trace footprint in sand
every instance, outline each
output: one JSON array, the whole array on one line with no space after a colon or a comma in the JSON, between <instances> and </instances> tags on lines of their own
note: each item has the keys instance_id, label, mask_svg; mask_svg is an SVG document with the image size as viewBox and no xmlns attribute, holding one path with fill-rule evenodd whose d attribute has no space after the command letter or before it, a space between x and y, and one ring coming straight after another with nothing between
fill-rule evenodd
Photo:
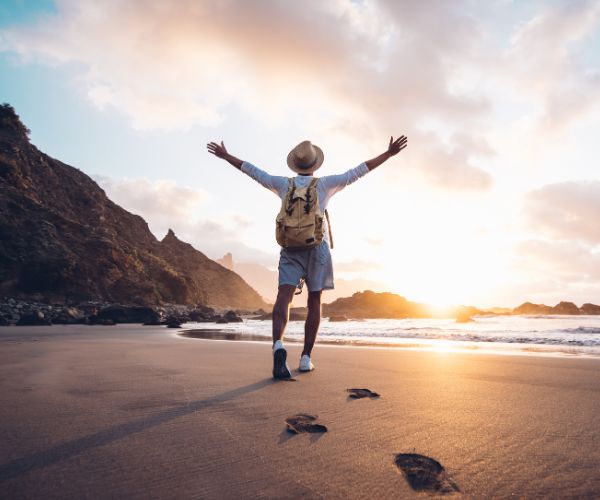
<instances>
[{"instance_id":1,"label":"footprint in sand","mask_svg":"<svg viewBox=\"0 0 600 500\"><path fill-rule=\"evenodd\" d=\"M287 425L288 432L296 434L303 433L323 433L328 431L327 427L323 425L313 423L317 418L317 416L306 414L299 414L285 420Z\"/></svg>"},{"instance_id":2,"label":"footprint in sand","mask_svg":"<svg viewBox=\"0 0 600 500\"><path fill-rule=\"evenodd\" d=\"M416 491L421 491L439 494L449 494L460 491L458 487L447 474L444 467L435 459L422 455L414 453L402 453L395 456L395 464L400 469L411 488Z\"/></svg>"},{"instance_id":3,"label":"footprint in sand","mask_svg":"<svg viewBox=\"0 0 600 500\"><path fill-rule=\"evenodd\" d=\"M346 390L349 393L349 397L353 399L359 399L363 398L368 397L372 399L378 398L381 396L377 393L373 392L368 389L351 388Z\"/></svg>"}]
</instances>

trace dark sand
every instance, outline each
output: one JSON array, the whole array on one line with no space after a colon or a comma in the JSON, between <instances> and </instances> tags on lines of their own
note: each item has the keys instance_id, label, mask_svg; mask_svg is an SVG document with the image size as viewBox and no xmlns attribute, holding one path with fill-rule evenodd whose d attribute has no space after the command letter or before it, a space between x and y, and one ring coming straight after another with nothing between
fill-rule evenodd
<instances>
[{"instance_id":1,"label":"dark sand","mask_svg":"<svg viewBox=\"0 0 600 500\"><path fill-rule=\"evenodd\" d=\"M395 463L399 454L417 454L434 459L444 468L441 478L469 497L600 497L600 360L319 346L314 351L315 372L302 374L295 371L301 347L290 343L288 358L297 382L272 382L269 344L177 338L175 331L161 327L115 326L0 327L0 497L5 498L342 498L385 498L417 496L406 478L414 468L409 462L403 473ZM285 419L299 414L316 415L328 433L288 433ZM380 394L381 398L350 399L347 388L367 388Z\"/></svg>"}]
</instances>

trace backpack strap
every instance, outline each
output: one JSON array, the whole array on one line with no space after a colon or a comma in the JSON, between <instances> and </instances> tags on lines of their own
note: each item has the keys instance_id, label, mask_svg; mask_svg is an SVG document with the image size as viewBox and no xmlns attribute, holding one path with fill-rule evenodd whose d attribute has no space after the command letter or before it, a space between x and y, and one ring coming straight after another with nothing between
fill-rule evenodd
<instances>
[{"instance_id":1,"label":"backpack strap","mask_svg":"<svg viewBox=\"0 0 600 500\"><path fill-rule=\"evenodd\" d=\"M332 249L334 248L331 227L330 220L328 211L327 208L324 212L325 217L327 221L327 223L329 238L330 248ZM313 178L309 184L309 188L313 188L316 189L316 185L318 181L318 178ZM307 198L307 202L305 207L305 211L308 212L309 200L309 195L308 194Z\"/></svg>"},{"instance_id":2,"label":"backpack strap","mask_svg":"<svg viewBox=\"0 0 600 500\"><path fill-rule=\"evenodd\" d=\"M288 185L287 202L287 206L286 211L290 216L293 210L293 205L295 190L295 186L294 179L292 178L288 178Z\"/></svg>"},{"instance_id":3,"label":"backpack strap","mask_svg":"<svg viewBox=\"0 0 600 500\"><path fill-rule=\"evenodd\" d=\"M304 208L304 213L308 214L310 210L311 196L311 190L315 190L316 192L316 183L318 179L317 178L313 178L309 184L307 189L306 200Z\"/></svg>"},{"instance_id":4,"label":"backpack strap","mask_svg":"<svg viewBox=\"0 0 600 500\"><path fill-rule=\"evenodd\" d=\"M328 211L327 208L324 212L324 214L327 220L328 232L329 236L330 248L332 249L334 248L332 234L330 220Z\"/></svg>"}]
</instances>

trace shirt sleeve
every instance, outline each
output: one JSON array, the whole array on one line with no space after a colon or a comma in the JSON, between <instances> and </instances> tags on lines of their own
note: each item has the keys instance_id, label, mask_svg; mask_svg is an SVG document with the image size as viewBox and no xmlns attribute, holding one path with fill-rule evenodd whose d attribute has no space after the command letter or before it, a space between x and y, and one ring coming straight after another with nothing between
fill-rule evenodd
<instances>
[{"instance_id":1,"label":"shirt sleeve","mask_svg":"<svg viewBox=\"0 0 600 500\"><path fill-rule=\"evenodd\" d=\"M248 162L244 161L241 167L241 171L256 181L263 186L276 194L281 198L285 196L288 186L288 177L276 176L271 175Z\"/></svg>"},{"instance_id":2,"label":"shirt sleeve","mask_svg":"<svg viewBox=\"0 0 600 500\"><path fill-rule=\"evenodd\" d=\"M352 169L351 169L344 173L340 174L321 177L320 180L328 198L365 175L370 171L364 162Z\"/></svg>"}]
</instances>

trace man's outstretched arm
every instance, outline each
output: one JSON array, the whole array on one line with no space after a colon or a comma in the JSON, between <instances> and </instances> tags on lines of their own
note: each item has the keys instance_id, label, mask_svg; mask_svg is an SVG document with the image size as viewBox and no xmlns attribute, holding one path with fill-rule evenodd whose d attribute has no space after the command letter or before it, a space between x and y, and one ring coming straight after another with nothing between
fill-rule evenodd
<instances>
[{"instance_id":1,"label":"man's outstretched arm","mask_svg":"<svg viewBox=\"0 0 600 500\"><path fill-rule=\"evenodd\" d=\"M285 177L271 175L248 162L241 160L234 156L228 153L223 142L220 145L214 142L206 144L208 151L218 157L227 161L242 172L250 177L269 190L281 197L285 195L288 185L288 179Z\"/></svg>"},{"instance_id":2,"label":"man's outstretched arm","mask_svg":"<svg viewBox=\"0 0 600 500\"><path fill-rule=\"evenodd\" d=\"M241 170L241 168L243 161L232 155L228 153L222 140L220 145L214 142L207 143L207 149L209 153L213 154L219 158L224 159L236 168Z\"/></svg>"},{"instance_id":3,"label":"man's outstretched arm","mask_svg":"<svg viewBox=\"0 0 600 500\"><path fill-rule=\"evenodd\" d=\"M388 150L376 157L372 159L365 162L369 170L370 171L374 169L380 165L393 156L399 153L403 149L407 146L407 137L404 135L394 141L392 136L390 139Z\"/></svg>"},{"instance_id":4,"label":"man's outstretched arm","mask_svg":"<svg viewBox=\"0 0 600 500\"><path fill-rule=\"evenodd\" d=\"M357 180L405 148L407 144L407 140L406 136L402 136L395 141L391 137L388 150L382 154L372 159L362 163L358 166L342 174L326 176L321 178L321 182L324 189L328 196L332 196Z\"/></svg>"}]
</instances>

